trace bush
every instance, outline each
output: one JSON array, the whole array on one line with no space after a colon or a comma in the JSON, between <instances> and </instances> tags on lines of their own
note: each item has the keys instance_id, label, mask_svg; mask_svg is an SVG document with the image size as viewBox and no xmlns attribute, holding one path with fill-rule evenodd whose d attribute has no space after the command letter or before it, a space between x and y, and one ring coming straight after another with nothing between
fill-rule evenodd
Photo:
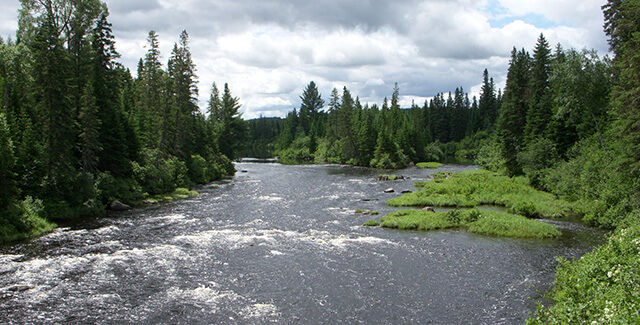
<instances>
[{"instance_id":1,"label":"bush","mask_svg":"<svg viewBox=\"0 0 640 325\"><path fill-rule=\"evenodd\" d=\"M98 194L97 198L103 205L107 205L116 199L127 203L131 203L143 199L143 194L142 189L136 180L128 178L115 178L108 172L103 172L98 174L96 182L96 186Z\"/></svg>"},{"instance_id":2,"label":"bush","mask_svg":"<svg viewBox=\"0 0 640 325\"><path fill-rule=\"evenodd\" d=\"M477 154L476 163L487 170L497 172L502 170L505 161L502 157L501 150L499 143L491 140L487 140L484 145L481 146Z\"/></svg>"},{"instance_id":3,"label":"bush","mask_svg":"<svg viewBox=\"0 0 640 325\"><path fill-rule=\"evenodd\" d=\"M560 258L553 290L547 297L555 301L553 305L546 308L540 304L534 319L528 319L527 324L636 324L640 323L640 222L640 211L637 210L627 216L627 220L635 220L627 227L621 227L610 237L605 245L599 247L594 251L573 262Z\"/></svg>"},{"instance_id":4,"label":"bush","mask_svg":"<svg viewBox=\"0 0 640 325\"><path fill-rule=\"evenodd\" d=\"M28 195L24 200L9 204L8 210L0 212L0 242L9 242L29 238L36 237L53 230L57 226L53 223L51 223L42 217L42 213L44 209L43 202L39 199L34 199Z\"/></svg>"},{"instance_id":5,"label":"bush","mask_svg":"<svg viewBox=\"0 0 640 325\"><path fill-rule=\"evenodd\" d=\"M197 184L202 184L207 183L211 180L207 177L208 175L208 165L206 160L202 156L198 155L192 155L188 165L188 174L191 181Z\"/></svg>"},{"instance_id":6,"label":"bush","mask_svg":"<svg viewBox=\"0 0 640 325\"><path fill-rule=\"evenodd\" d=\"M537 188L542 188L544 178L549 171L549 169L558 163L560 159L557 152L555 143L550 140L543 138L539 138L528 143L526 149L517 155L517 159L527 177L529 178L531 185Z\"/></svg>"}]
</instances>

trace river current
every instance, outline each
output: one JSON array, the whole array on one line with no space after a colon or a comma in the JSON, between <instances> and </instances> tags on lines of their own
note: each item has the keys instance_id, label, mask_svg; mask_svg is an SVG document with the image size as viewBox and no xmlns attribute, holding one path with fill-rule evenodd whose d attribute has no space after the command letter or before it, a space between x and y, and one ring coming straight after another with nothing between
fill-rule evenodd
<instances>
[{"instance_id":1,"label":"river current","mask_svg":"<svg viewBox=\"0 0 640 325\"><path fill-rule=\"evenodd\" d=\"M277 164L238 163L235 179L198 188L199 196L167 204L147 207L69 227L62 227L43 237L16 245L0 247L0 323L157 324L256 324L271 323L296 324L522 324L536 308L536 303L553 282L557 255L575 259L602 242L603 234L599 231L570 221L552 221L563 233L562 238L551 240L529 240L487 237L459 231L413 232L361 226L368 219L377 219L393 209L383 203L403 190L413 190L413 181L425 179L427 174L443 170L459 171L476 168L472 166L447 165L436 170L411 168L395 172L410 177L405 181L379 182L375 178L379 171L365 168L331 165L286 166ZM356 208L381 211L379 216L355 214ZM396 193L383 193L391 186Z\"/></svg>"}]
</instances>

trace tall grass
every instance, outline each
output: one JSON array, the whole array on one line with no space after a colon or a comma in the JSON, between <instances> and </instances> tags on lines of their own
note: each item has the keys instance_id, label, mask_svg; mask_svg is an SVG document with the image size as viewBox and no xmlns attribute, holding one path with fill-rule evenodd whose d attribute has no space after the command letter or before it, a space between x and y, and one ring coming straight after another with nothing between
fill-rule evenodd
<instances>
[{"instance_id":1,"label":"tall grass","mask_svg":"<svg viewBox=\"0 0 640 325\"><path fill-rule=\"evenodd\" d=\"M406 210L396 211L388 214L381 219L381 226L387 228L393 228L407 230L431 230L457 228L482 235L519 238L554 238L560 236L560 231L553 225L521 216L504 212L472 209L467 210L453 210L446 212L433 212L418 210Z\"/></svg>"},{"instance_id":2,"label":"tall grass","mask_svg":"<svg viewBox=\"0 0 640 325\"><path fill-rule=\"evenodd\" d=\"M444 166L444 164L437 162L420 162L416 164L417 167L427 169L435 169Z\"/></svg>"},{"instance_id":3,"label":"tall grass","mask_svg":"<svg viewBox=\"0 0 640 325\"><path fill-rule=\"evenodd\" d=\"M407 194L387 201L387 205L396 207L403 206L430 206L453 207L471 207L479 205L497 205L507 207L511 213L518 214L528 217L545 217L554 218L568 215L572 207L570 203L555 198L553 194L539 191L530 186L526 178L522 177L511 178L497 173L484 170L471 170L455 174L450 178L434 180L417 184L422 190Z\"/></svg>"}]
</instances>

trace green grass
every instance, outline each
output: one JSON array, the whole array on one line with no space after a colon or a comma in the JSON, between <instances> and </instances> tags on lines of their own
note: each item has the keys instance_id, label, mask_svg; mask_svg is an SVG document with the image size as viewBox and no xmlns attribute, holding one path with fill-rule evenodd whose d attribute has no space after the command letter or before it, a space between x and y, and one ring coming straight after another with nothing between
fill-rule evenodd
<instances>
[{"instance_id":1,"label":"green grass","mask_svg":"<svg viewBox=\"0 0 640 325\"><path fill-rule=\"evenodd\" d=\"M146 198L146 200L154 201L158 203L164 203L171 202L176 200L183 199L199 195L198 192L184 188L176 188L173 192L169 193L156 195L152 196ZM142 204L141 203L135 205Z\"/></svg>"},{"instance_id":2,"label":"green grass","mask_svg":"<svg viewBox=\"0 0 640 325\"><path fill-rule=\"evenodd\" d=\"M417 167L427 169L435 169L444 166L444 164L437 162L420 162L416 164Z\"/></svg>"},{"instance_id":3,"label":"green grass","mask_svg":"<svg viewBox=\"0 0 640 325\"><path fill-rule=\"evenodd\" d=\"M375 220L370 220L366 222L362 225L365 226L379 226L380 224L381 223Z\"/></svg>"},{"instance_id":4,"label":"green grass","mask_svg":"<svg viewBox=\"0 0 640 325\"><path fill-rule=\"evenodd\" d=\"M571 212L571 204L565 201L556 199L553 194L539 191L530 186L526 178L522 177L510 178L500 174L483 170L472 170L454 174L451 178L437 179L427 182L416 182L418 187L423 187L421 190L388 200L387 204L394 207L405 206L471 207L482 205L495 205L507 207L509 212L529 217L541 217L554 218L566 216Z\"/></svg>"},{"instance_id":5,"label":"green grass","mask_svg":"<svg viewBox=\"0 0 640 325\"><path fill-rule=\"evenodd\" d=\"M521 216L504 212L472 209L466 210L453 210L446 212L433 212L418 210L406 210L396 211L388 214L381 219L381 226L387 228L393 228L405 230L432 230L458 228L473 233L490 236L521 238L554 238L560 236L560 231L553 225Z\"/></svg>"}]
</instances>

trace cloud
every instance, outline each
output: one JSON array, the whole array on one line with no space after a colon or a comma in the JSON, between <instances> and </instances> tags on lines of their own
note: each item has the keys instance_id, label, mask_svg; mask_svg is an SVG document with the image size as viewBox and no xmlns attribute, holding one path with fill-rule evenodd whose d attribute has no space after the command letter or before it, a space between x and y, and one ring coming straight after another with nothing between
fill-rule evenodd
<instances>
[{"instance_id":1,"label":"cloud","mask_svg":"<svg viewBox=\"0 0 640 325\"><path fill-rule=\"evenodd\" d=\"M181 31L186 29L190 35L191 49L199 78L200 104L204 109L213 81L220 87L227 81L233 94L239 97L245 118L276 115L281 116L300 105L299 97L309 81L314 80L327 103L332 87L341 90L345 86L364 103L381 103L384 97L391 97L394 83L399 82L402 106L409 106L413 99L419 105L437 93L452 91L461 86L472 95L478 93L483 71L486 67L499 87L503 87L512 46L532 50L541 31L552 46L559 42L566 48L595 48L602 53L608 50L602 27L601 6L606 0L400 0L396 1L370 0L341 1L227 0L107 0L117 48L122 55L121 61L135 73L137 62L146 52L146 36L151 29L159 34L162 60L165 64ZM0 35L15 35L18 0L4 2L0 17Z\"/></svg>"}]
</instances>

